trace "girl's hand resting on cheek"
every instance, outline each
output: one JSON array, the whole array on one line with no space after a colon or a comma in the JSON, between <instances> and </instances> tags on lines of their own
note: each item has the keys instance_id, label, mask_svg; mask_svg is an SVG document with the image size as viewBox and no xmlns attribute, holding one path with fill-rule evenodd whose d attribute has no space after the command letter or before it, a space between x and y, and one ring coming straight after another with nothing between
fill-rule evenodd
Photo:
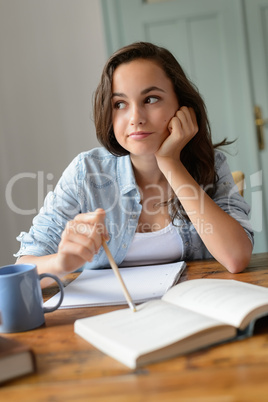
<instances>
[{"instance_id":1,"label":"girl's hand resting on cheek","mask_svg":"<svg viewBox=\"0 0 268 402\"><path fill-rule=\"evenodd\" d=\"M77 215L73 220L68 222L62 234L58 249L57 258L56 256L58 274L62 275L74 271L84 265L87 261L91 261L96 253L97 254L102 244L102 239L108 240L109 236L104 222L105 218L105 211L102 209L97 209L96 211Z\"/></svg>"},{"instance_id":2,"label":"girl's hand resting on cheek","mask_svg":"<svg viewBox=\"0 0 268 402\"><path fill-rule=\"evenodd\" d=\"M176 161L180 161L180 154L182 150L185 146L197 133L199 128L198 127L195 113L193 109L185 106L182 106L176 113L174 117L170 121L168 125L168 130L170 131L170 135L167 137L158 150L155 155L159 164L162 159L170 159Z\"/></svg>"}]
</instances>

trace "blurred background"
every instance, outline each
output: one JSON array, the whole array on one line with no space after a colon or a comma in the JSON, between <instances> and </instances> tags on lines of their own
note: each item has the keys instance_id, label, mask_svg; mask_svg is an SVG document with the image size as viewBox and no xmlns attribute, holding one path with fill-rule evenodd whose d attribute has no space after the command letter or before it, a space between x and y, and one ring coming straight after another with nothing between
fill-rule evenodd
<instances>
[{"instance_id":1,"label":"blurred background","mask_svg":"<svg viewBox=\"0 0 268 402\"><path fill-rule=\"evenodd\" d=\"M248 202L258 205L258 215L253 220L257 230L255 252L267 251L266 203L263 188L263 177L265 153L259 151L255 132L253 108L255 103L253 70L259 73L268 60L268 45L266 41L266 57L264 61L252 53L251 39L247 21L252 21L250 5L268 1L266 0L136 0L0 0L0 206L0 266L16 261L13 255L20 248L16 238L21 231L28 231L33 218L42 206L44 197L56 184L63 170L79 152L98 146L92 119L92 100L104 64L111 51L136 40L150 40L167 47L178 57L198 87L204 92L216 137L239 138L233 154L237 153L236 163L229 159L232 169L240 168L246 172L247 184L245 195ZM207 20L198 13L198 7L209 16ZM268 23L268 8L266 6L263 21ZM266 81L261 84L268 94L266 65ZM250 58L261 68L255 69ZM223 24L226 18L228 26Z\"/></svg>"},{"instance_id":2,"label":"blurred background","mask_svg":"<svg viewBox=\"0 0 268 402\"><path fill-rule=\"evenodd\" d=\"M92 117L92 97L99 80L102 68L106 58L106 53L100 0L0 0L0 183L1 187L0 220L0 265L15 262L13 255L18 249L19 244L15 239L21 231L28 231L34 216L42 205L45 194L55 185L64 169L79 152L87 150L97 145Z\"/></svg>"}]
</instances>

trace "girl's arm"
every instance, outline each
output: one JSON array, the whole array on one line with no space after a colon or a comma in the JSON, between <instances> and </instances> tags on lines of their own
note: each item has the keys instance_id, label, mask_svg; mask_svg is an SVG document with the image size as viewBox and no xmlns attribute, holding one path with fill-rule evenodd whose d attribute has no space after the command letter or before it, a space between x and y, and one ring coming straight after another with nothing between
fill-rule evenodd
<instances>
[{"instance_id":1,"label":"girl's arm","mask_svg":"<svg viewBox=\"0 0 268 402\"><path fill-rule=\"evenodd\" d=\"M227 268L232 273L236 273L240 272L248 265L252 251L252 245L244 229L238 222L219 207L204 191L189 173L180 160L180 155L181 151L184 147L198 131L198 128L194 111L190 108L182 107L171 120L169 125L170 135L163 143L155 155L160 169L162 171L185 210L205 245L214 258ZM201 230L208 225L213 229L209 231Z\"/></svg>"},{"instance_id":2,"label":"girl's arm","mask_svg":"<svg viewBox=\"0 0 268 402\"><path fill-rule=\"evenodd\" d=\"M73 220L68 222L62 234L57 253L49 255L41 256L25 255L20 257L17 261L17 263L31 263L37 265L38 273L51 273L60 277L76 270L84 265L87 261L91 261L96 253L97 255L102 243L102 239L108 240L108 235L104 223L105 215L105 211L101 209L98 209L94 212L82 214L78 214ZM41 281L43 287L48 285L54 281L48 278Z\"/></svg>"}]
</instances>

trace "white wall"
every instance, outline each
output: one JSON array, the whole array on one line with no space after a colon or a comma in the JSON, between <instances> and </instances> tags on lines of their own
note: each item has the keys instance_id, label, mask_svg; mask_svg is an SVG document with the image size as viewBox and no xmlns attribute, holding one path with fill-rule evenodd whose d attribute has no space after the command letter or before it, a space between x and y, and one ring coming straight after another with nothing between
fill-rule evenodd
<instances>
[{"instance_id":1,"label":"white wall","mask_svg":"<svg viewBox=\"0 0 268 402\"><path fill-rule=\"evenodd\" d=\"M23 230L28 231L35 213L31 210L39 209L48 190L55 185L62 171L78 153L98 145L92 120L92 96L99 80L106 55L100 0L0 0L0 189L0 265L14 263L13 253L17 251L19 244L15 238Z\"/></svg>"}]
</instances>

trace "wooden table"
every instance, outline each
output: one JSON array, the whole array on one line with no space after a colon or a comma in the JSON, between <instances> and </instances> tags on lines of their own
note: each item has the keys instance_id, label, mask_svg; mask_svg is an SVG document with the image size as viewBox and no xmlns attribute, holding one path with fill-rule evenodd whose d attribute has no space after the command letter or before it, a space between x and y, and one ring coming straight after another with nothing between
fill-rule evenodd
<instances>
[{"instance_id":1,"label":"wooden table","mask_svg":"<svg viewBox=\"0 0 268 402\"><path fill-rule=\"evenodd\" d=\"M132 370L102 353L74 333L73 324L76 319L106 312L115 309L115 307L95 307L55 311L46 315L46 325L36 330L17 334L10 334L5 336L16 338L31 347L36 355L38 372L10 382L0 388L0 401L54 401L113 401L117 402L148 401L224 402L253 402L268 401L268 319L264 318L258 322L254 336L248 339L214 347L147 366L141 369ZM216 261L205 261L189 262L181 280L188 280L201 277L235 279L268 287L268 253L253 255L250 265L243 273L234 275L229 273ZM56 292L57 288L52 286L44 291L45 300ZM63 282L68 283L75 275L71 275Z\"/></svg>"}]
</instances>

